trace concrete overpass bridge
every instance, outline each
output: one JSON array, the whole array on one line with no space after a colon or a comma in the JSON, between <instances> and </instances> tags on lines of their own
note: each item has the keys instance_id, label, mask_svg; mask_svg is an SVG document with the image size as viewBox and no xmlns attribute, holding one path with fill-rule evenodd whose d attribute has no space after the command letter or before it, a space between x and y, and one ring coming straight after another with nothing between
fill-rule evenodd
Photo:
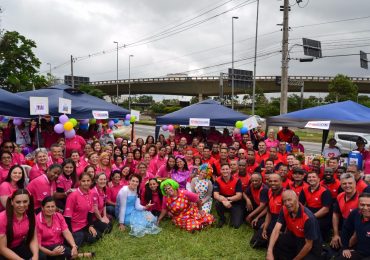
<instances>
[{"instance_id":1,"label":"concrete overpass bridge","mask_svg":"<svg viewBox=\"0 0 370 260\"><path fill-rule=\"evenodd\" d=\"M172 77L146 78L130 79L131 95L140 94L177 95L188 96L199 96L200 100L205 96L219 96L222 83L224 95L231 95L231 87L228 82L228 77L224 76L221 80L219 76L204 76L202 77ZM300 92L302 83L304 84L304 92L328 92L328 86L330 82L335 77L325 76L290 76L288 92ZM109 95L115 96L117 92L117 82L119 89L119 95L128 95L129 82L128 78L123 80L111 80L90 82L90 85L102 90ZM256 76L256 85L263 89L264 93L275 93L280 92L280 86L276 84L276 76ZM370 94L370 77L349 77L353 82L357 84L360 93ZM247 88L235 87L235 94L245 94Z\"/></svg>"}]
</instances>

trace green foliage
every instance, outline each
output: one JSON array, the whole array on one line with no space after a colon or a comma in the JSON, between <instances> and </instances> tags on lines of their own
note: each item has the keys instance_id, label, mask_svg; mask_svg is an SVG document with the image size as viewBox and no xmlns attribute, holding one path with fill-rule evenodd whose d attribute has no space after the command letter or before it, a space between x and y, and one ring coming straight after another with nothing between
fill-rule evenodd
<instances>
[{"instance_id":1,"label":"green foliage","mask_svg":"<svg viewBox=\"0 0 370 260\"><path fill-rule=\"evenodd\" d=\"M86 84L83 84L79 86L78 89L83 92L90 95L103 99L103 98L106 94L101 90L94 87Z\"/></svg>"},{"instance_id":2,"label":"green foliage","mask_svg":"<svg viewBox=\"0 0 370 260\"><path fill-rule=\"evenodd\" d=\"M29 39L15 31L7 31L3 34L1 32L0 45L0 85L5 86L7 90L14 92L30 90L34 87L37 88L41 88L47 86L47 81L45 77L38 74L38 70L42 62L37 58L33 52L33 49L36 48L36 44L33 40Z\"/></svg>"},{"instance_id":3,"label":"green foliage","mask_svg":"<svg viewBox=\"0 0 370 260\"><path fill-rule=\"evenodd\" d=\"M165 107L164 112L165 113L171 113L181 109L181 107L179 106L173 106L169 107Z\"/></svg>"},{"instance_id":4,"label":"green foliage","mask_svg":"<svg viewBox=\"0 0 370 260\"><path fill-rule=\"evenodd\" d=\"M370 97L365 95L359 95L358 98L358 103L368 107L370 107Z\"/></svg>"},{"instance_id":5,"label":"green foliage","mask_svg":"<svg viewBox=\"0 0 370 260\"><path fill-rule=\"evenodd\" d=\"M140 96L132 98L132 103L146 103L153 104L155 102L153 98L153 96L145 95L140 95Z\"/></svg>"},{"instance_id":6,"label":"green foliage","mask_svg":"<svg viewBox=\"0 0 370 260\"><path fill-rule=\"evenodd\" d=\"M93 251L96 253L96 259L193 259L243 259L252 260L263 259L265 256L265 251L252 249L249 245L249 241L253 233L252 229L244 225L237 229L226 226L222 228L209 227L200 232L190 233L176 227L169 220L165 220L160 224L162 231L157 235L147 235L141 238L135 238L130 236L127 231L123 232L119 231L116 224L111 234L106 235L103 239L92 245L83 247L80 252Z\"/></svg>"},{"instance_id":7,"label":"green foliage","mask_svg":"<svg viewBox=\"0 0 370 260\"><path fill-rule=\"evenodd\" d=\"M164 109L166 108L166 105L162 103L155 103L149 108L155 113L164 113Z\"/></svg>"},{"instance_id":8,"label":"green foliage","mask_svg":"<svg viewBox=\"0 0 370 260\"><path fill-rule=\"evenodd\" d=\"M339 74L330 82L328 90L329 90L329 95L324 99L328 102L338 102L342 101L351 100L356 101L357 99L358 89L357 85L352 82L349 77L342 74Z\"/></svg>"},{"instance_id":9,"label":"green foliage","mask_svg":"<svg viewBox=\"0 0 370 260\"><path fill-rule=\"evenodd\" d=\"M195 104L199 102L199 98L197 96L193 96L190 101L190 104Z\"/></svg>"}]
</instances>

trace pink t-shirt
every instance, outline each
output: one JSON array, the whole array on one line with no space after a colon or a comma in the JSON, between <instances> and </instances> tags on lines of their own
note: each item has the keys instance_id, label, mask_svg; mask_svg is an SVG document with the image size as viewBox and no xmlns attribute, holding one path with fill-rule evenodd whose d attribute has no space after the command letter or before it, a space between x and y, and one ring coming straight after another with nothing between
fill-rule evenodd
<instances>
[{"instance_id":1,"label":"pink t-shirt","mask_svg":"<svg viewBox=\"0 0 370 260\"><path fill-rule=\"evenodd\" d=\"M30 192L34 199L34 208L37 209L41 207L41 203L44 198L48 196L53 196L56 190L56 182L54 181L50 182L46 175L42 175L33 180L27 187L27 190Z\"/></svg>"},{"instance_id":2,"label":"pink t-shirt","mask_svg":"<svg viewBox=\"0 0 370 260\"><path fill-rule=\"evenodd\" d=\"M62 232L68 229L67 223L66 222L64 218L60 213L56 212L56 213L52 215L52 222L50 226L47 225L46 221L42 212L40 212L36 217L37 234L38 242L43 246L62 245L64 241L64 238Z\"/></svg>"},{"instance_id":3,"label":"pink t-shirt","mask_svg":"<svg viewBox=\"0 0 370 260\"><path fill-rule=\"evenodd\" d=\"M17 190L19 188L15 186L15 187L9 182L2 182L0 186L0 197L2 196L6 196L8 197L13 194L13 192ZM0 212L4 210L6 210L5 209L1 203L0 204Z\"/></svg>"},{"instance_id":4,"label":"pink t-shirt","mask_svg":"<svg viewBox=\"0 0 370 260\"><path fill-rule=\"evenodd\" d=\"M31 169L29 173L29 176L30 182L37 178L38 177L42 175L45 175L46 174L46 170L43 169L39 164L35 164Z\"/></svg>"},{"instance_id":5,"label":"pink t-shirt","mask_svg":"<svg viewBox=\"0 0 370 260\"><path fill-rule=\"evenodd\" d=\"M63 189L64 193L65 192L70 189L73 188L73 183L72 178L68 178L63 174L61 174L56 181L56 187L59 188Z\"/></svg>"},{"instance_id":6,"label":"pink t-shirt","mask_svg":"<svg viewBox=\"0 0 370 260\"><path fill-rule=\"evenodd\" d=\"M151 204L155 204L147 210L151 211L156 210L158 211L161 211L163 206L159 196L158 192L153 192L152 195ZM146 205L150 202L145 200L145 193L142 193L141 196L141 203L142 205Z\"/></svg>"},{"instance_id":7,"label":"pink t-shirt","mask_svg":"<svg viewBox=\"0 0 370 260\"><path fill-rule=\"evenodd\" d=\"M86 193L82 192L79 187L78 189L70 194L67 198L64 214L65 217L70 217L71 221L72 231L75 232L82 229L88 225L88 212L93 213L93 198L90 190Z\"/></svg>"},{"instance_id":8,"label":"pink t-shirt","mask_svg":"<svg viewBox=\"0 0 370 260\"><path fill-rule=\"evenodd\" d=\"M24 214L21 220L18 220L14 213L13 218L13 240L11 243L9 248L14 248L20 245L25 239L28 233L29 229L29 222L27 214ZM0 213L0 235L6 235L6 230L7 220L6 211L4 211Z\"/></svg>"},{"instance_id":9,"label":"pink t-shirt","mask_svg":"<svg viewBox=\"0 0 370 260\"><path fill-rule=\"evenodd\" d=\"M98 209L100 214L103 215L103 213L107 197L106 192L105 194L103 190L101 190L95 186L95 187L91 189L91 191L93 199L93 206L96 206Z\"/></svg>"},{"instance_id":10,"label":"pink t-shirt","mask_svg":"<svg viewBox=\"0 0 370 260\"><path fill-rule=\"evenodd\" d=\"M12 158L13 164L16 164L21 165L26 164L25 156L21 153L12 153Z\"/></svg>"},{"instance_id":11,"label":"pink t-shirt","mask_svg":"<svg viewBox=\"0 0 370 260\"><path fill-rule=\"evenodd\" d=\"M166 164L165 164L161 166L158 170L156 174L156 177L165 178L171 178L171 174L173 170L171 169L169 172L167 169Z\"/></svg>"},{"instance_id":12,"label":"pink t-shirt","mask_svg":"<svg viewBox=\"0 0 370 260\"><path fill-rule=\"evenodd\" d=\"M67 138L65 139L66 153L66 158L69 158L72 150L77 150L80 156L84 155L83 154L83 150L86 144L86 142L83 137L79 136L80 135L75 135L74 137L69 139Z\"/></svg>"},{"instance_id":13,"label":"pink t-shirt","mask_svg":"<svg viewBox=\"0 0 370 260\"><path fill-rule=\"evenodd\" d=\"M111 202L116 203L116 201L118 193L123 186L124 186L122 182L120 183L121 184L110 186L112 187L107 187L107 200ZM122 181L122 179L120 180Z\"/></svg>"},{"instance_id":14,"label":"pink t-shirt","mask_svg":"<svg viewBox=\"0 0 370 260\"><path fill-rule=\"evenodd\" d=\"M110 178L110 177L112 170L111 168L107 167L104 169L103 169L98 165L96 168L96 174L103 173L105 173L107 180L111 179Z\"/></svg>"},{"instance_id":15,"label":"pink t-shirt","mask_svg":"<svg viewBox=\"0 0 370 260\"><path fill-rule=\"evenodd\" d=\"M2 165L0 165L0 185L3 181L4 182L8 175L9 171L9 169L12 167L6 167Z\"/></svg>"},{"instance_id":16,"label":"pink t-shirt","mask_svg":"<svg viewBox=\"0 0 370 260\"><path fill-rule=\"evenodd\" d=\"M271 147L277 147L278 149L279 145L279 141L275 139L275 140L266 139L265 141L264 139L264 141L266 145L266 150L269 151Z\"/></svg>"},{"instance_id":17,"label":"pink t-shirt","mask_svg":"<svg viewBox=\"0 0 370 260\"><path fill-rule=\"evenodd\" d=\"M364 165L364 174L370 174L370 156L367 156L369 157L365 160Z\"/></svg>"},{"instance_id":18,"label":"pink t-shirt","mask_svg":"<svg viewBox=\"0 0 370 260\"><path fill-rule=\"evenodd\" d=\"M88 164L84 159L84 158L81 157L80 161L78 161L80 162L76 164L76 170L77 176L79 179L79 176L83 173L85 168Z\"/></svg>"}]
</instances>

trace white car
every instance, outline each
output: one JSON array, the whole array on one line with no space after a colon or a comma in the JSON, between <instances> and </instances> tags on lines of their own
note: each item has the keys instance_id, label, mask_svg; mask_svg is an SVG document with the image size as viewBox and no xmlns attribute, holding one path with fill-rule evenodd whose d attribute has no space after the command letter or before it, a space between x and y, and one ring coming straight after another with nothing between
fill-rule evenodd
<instances>
[{"instance_id":1,"label":"white car","mask_svg":"<svg viewBox=\"0 0 370 260\"><path fill-rule=\"evenodd\" d=\"M365 142L365 147L367 148L370 143L370 133L366 133L346 132L335 132L334 137L337 141L337 145L336 146L340 149L342 153L347 153L357 148L356 142L358 138L362 138Z\"/></svg>"}]
</instances>

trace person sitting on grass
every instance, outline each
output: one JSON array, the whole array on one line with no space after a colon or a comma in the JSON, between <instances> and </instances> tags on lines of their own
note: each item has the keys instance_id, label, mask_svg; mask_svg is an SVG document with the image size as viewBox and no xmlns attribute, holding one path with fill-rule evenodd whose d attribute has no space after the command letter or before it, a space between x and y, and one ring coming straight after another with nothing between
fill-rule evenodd
<instances>
[{"instance_id":1,"label":"person sitting on grass","mask_svg":"<svg viewBox=\"0 0 370 260\"><path fill-rule=\"evenodd\" d=\"M160 188L163 195L165 196L163 202L163 208L161 214L158 219L158 225L168 212L171 213L173 223L177 226L190 232L193 232L197 230L201 230L205 227L212 224L214 221L213 215L207 213L202 210L201 211L202 203L198 195L189 191L179 189L179 184L175 181L171 179L168 179L161 182Z\"/></svg>"}]
</instances>

